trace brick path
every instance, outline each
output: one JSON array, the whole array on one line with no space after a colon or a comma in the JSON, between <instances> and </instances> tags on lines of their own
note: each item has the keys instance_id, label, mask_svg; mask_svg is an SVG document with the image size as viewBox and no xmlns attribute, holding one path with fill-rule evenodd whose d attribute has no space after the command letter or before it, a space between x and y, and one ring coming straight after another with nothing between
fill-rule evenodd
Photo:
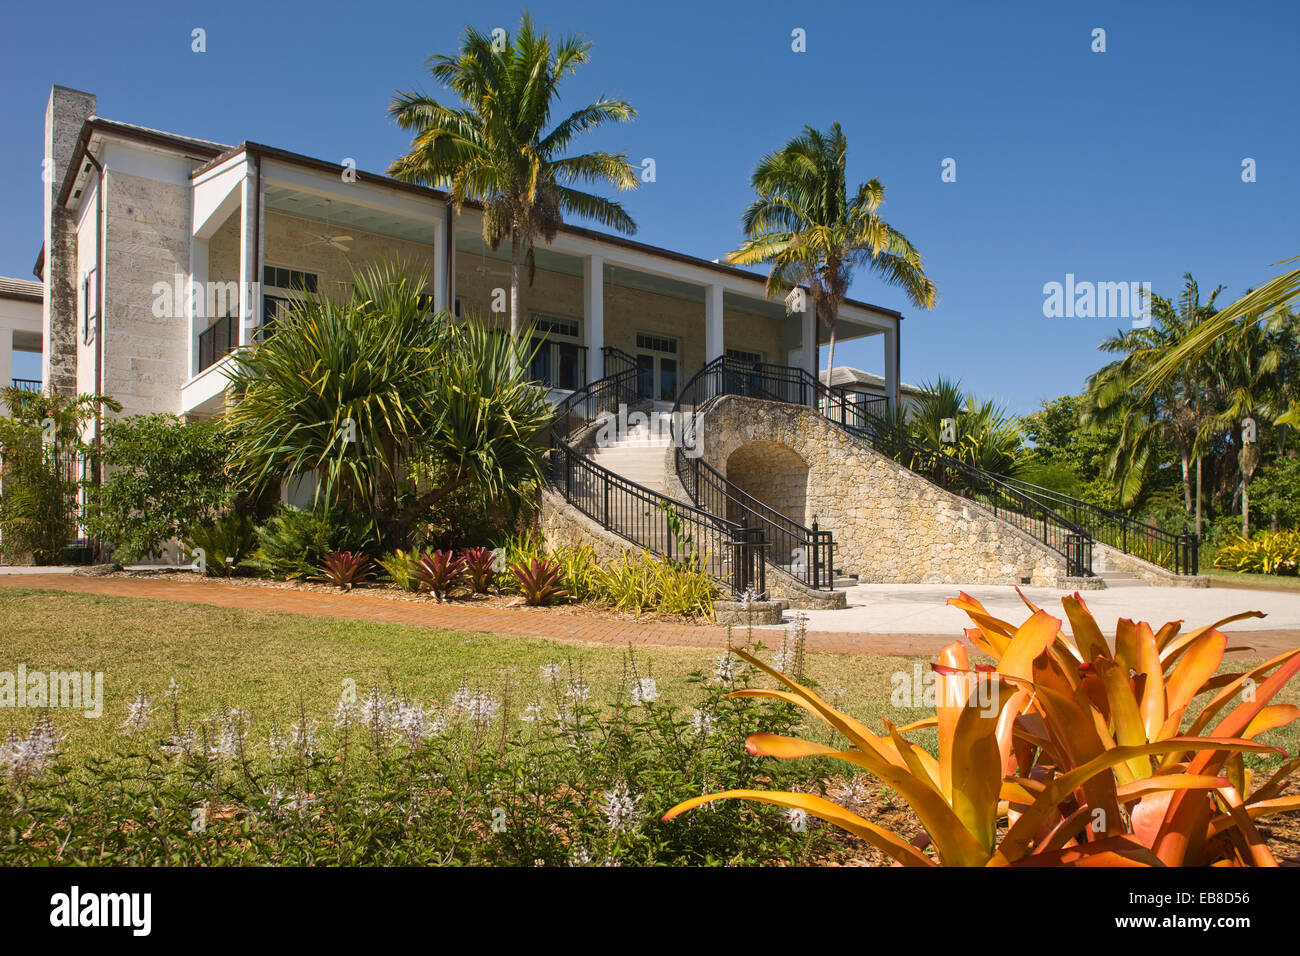
<instances>
[{"instance_id":1,"label":"brick path","mask_svg":"<svg viewBox=\"0 0 1300 956\"><path fill-rule=\"evenodd\" d=\"M190 603L222 607L381 622L606 645L638 645L721 648L727 643L725 627L647 622L522 608L508 609L394 600L360 593L337 594L242 585L219 581L76 576L65 574L0 575L0 587L40 589ZM810 651L929 656L961 636L957 634L884 634L808 631L807 646ZM1230 644L1250 644L1260 655L1270 655L1300 645L1300 632L1292 630L1256 630L1231 634ZM780 640L780 631L755 631L770 645ZM732 633L739 640L743 634L743 627Z\"/></svg>"}]
</instances>

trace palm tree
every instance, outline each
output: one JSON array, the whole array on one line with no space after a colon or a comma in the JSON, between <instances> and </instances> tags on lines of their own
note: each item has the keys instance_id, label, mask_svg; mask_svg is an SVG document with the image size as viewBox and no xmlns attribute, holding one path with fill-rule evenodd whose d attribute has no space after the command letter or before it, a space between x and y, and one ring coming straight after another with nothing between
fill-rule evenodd
<instances>
[{"instance_id":1,"label":"palm tree","mask_svg":"<svg viewBox=\"0 0 1300 956\"><path fill-rule=\"evenodd\" d=\"M1023 435L1018 420L992 399L980 399L964 390L961 381L941 377L931 383L921 385L922 396L918 400L906 427L916 439L937 449L945 450L959 460L994 474L1014 476L1019 469L1023 442ZM944 422L950 418L956 427L951 444L943 441Z\"/></svg>"},{"instance_id":2,"label":"palm tree","mask_svg":"<svg viewBox=\"0 0 1300 956\"><path fill-rule=\"evenodd\" d=\"M829 328L828 383L834 366L836 321L855 269L864 264L883 277L887 284L901 287L916 306L931 309L937 298L936 286L925 274L921 255L903 235L876 215L884 197L884 187L877 178L859 186L851 198L846 187L846 140L839 124L834 122L826 134L806 125L803 133L761 160L750 180L758 197L744 213L743 224L747 239L729 259L739 265L772 263L766 287L770 296L803 284L808 287L815 311Z\"/></svg>"},{"instance_id":3,"label":"palm tree","mask_svg":"<svg viewBox=\"0 0 1300 956\"><path fill-rule=\"evenodd\" d=\"M1246 418L1276 419L1285 407L1285 383L1282 379L1286 358L1286 351L1282 337L1285 333L1267 323L1248 321L1231 327L1226 335L1215 342L1213 353L1217 353L1213 366L1215 389L1218 395L1217 410L1204 425L1205 434L1240 431L1236 454L1239 473L1242 508L1242 536L1249 536L1249 483L1259 463L1261 450L1259 439L1247 443L1242 421Z\"/></svg>"},{"instance_id":4,"label":"palm tree","mask_svg":"<svg viewBox=\"0 0 1300 956\"><path fill-rule=\"evenodd\" d=\"M561 79L588 61L591 44L575 36L562 37L553 47L547 33L537 33L530 15L524 13L517 34L496 45L492 37L467 27L457 56L432 55L427 62L431 75L458 95L463 106L449 107L426 95L410 92L396 94L388 113L402 129L414 132L410 151L390 165L390 174L405 181L450 189L454 204L475 203L483 205L483 240L494 250L506 239L511 243L510 330L516 339L521 331L519 293L521 261L526 254L531 284L535 269L534 242L553 240L566 214L579 215L631 235L636 226L621 204L577 189L574 183L609 183L622 190L636 188L639 180L624 153L593 152L570 156L561 156L577 135L612 122L625 122L636 114L625 101L602 98L577 110L548 130Z\"/></svg>"},{"instance_id":5,"label":"palm tree","mask_svg":"<svg viewBox=\"0 0 1300 956\"><path fill-rule=\"evenodd\" d=\"M1215 342L1226 336L1235 325L1257 319L1290 321L1290 327L1294 330L1294 314L1288 310L1300 301L1300 267L1275 277L1256 289L1252 290L1214 315L1212 320L1204 323L1178 347L1171 350L1142 374L1138 382L1149 395L1179 375L1181 369L1197 361L1211 349ZM1293 402L1278 418L1278 423L1300 425L1300 404ZM1275 265L1284 265L1300 262L1298 255Z\"/></svg>"},{"instance_id":6,"label":"palm tree","mask_svg":"<svg viewBox=\"0 0 1300 956\"><path fill-rule=\"evenodd\" d=\"M1107 465L1118 505L1131 508L1141 496L1149 470L1158 463L1162 442L1175 451L1180 461L1185 512L1193 513L1193 462L1198 462L1201 449L1201 429L1210 412L1207 398L1211 372L1205 361L1192 362L1157 390L1150 393L1138 384L1143 375L1216 313L1214 304L1223 287L1215 288L1205 302L1200 301L1199 287L1190 274L1184 274L1184 287L1176 305L1162 296L1152 296L1152 325L1121 332L1102 342L1099 349L1124 356L1102 368L1089 378L1081 424L1099 427L1118 426L1118 438ZM1199 503L1199 487L1194 494Z\"/></svg>"}]
</instances>

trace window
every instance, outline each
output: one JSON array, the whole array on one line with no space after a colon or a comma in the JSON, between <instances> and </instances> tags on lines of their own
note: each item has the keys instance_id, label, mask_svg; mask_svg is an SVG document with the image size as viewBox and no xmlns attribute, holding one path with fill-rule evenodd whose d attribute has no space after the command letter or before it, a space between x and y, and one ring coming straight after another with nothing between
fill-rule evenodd
<instances>
[{"instance_id":1,"label":"window","mask_svg":"<svg viewBox=\"0 0 1300 956\"><path fill-rule=\"evenodd\" d=\"M730 348L725 350L727 359L750 364L762 364L764 360L763 353Z\"/></svg>"},{"instance_id":2,"label":"window","mask_svg":"<svg viewBox=\"0 0 1300 956\"><path fill-rule=\"evenodd\" d=\"M636 338L636 346L638 350L646 350L669 354L677 354L677 340L674 338L638 332Z\"/></svg>"},{"instance_id":3,"label":"window","mask_svg":"<svg viewBox=\"0 0 1300 956\"><path fill-rule=\"evenodd\" d=\"M82 283L82 292L83 338L85 344L90 344L94 336L98 317L98 282L97 267L92 267L85 276Z\"/></svg>"},{"instance_id":4,"label":"window","mask_svg":"<svg viewBox=\"0 0 1300 956\"><path fill-rule=\"evenodd\" d=\"M318 274L274 266L264 266L263 279L263 285L267 287L282 289L300 292L316 293L318 288Z\"/></svg>"},{"instance_id":5,"label":"window","mask_svg":"<svg viewBox=\"0 0 1300 956\"><path fill-rule=\"evenodd\" d=\"M575 390L586 384L586 348L580 344L581 324L579 320L566 317L532 313L531 319L535 326L536 337L533 342L537 351L530 368L531 378L558 389Z\"/></svg>"},{"instance_id":6,"label":"window","mask_svg":"<svg viewBox=\"0 0 1300 956\"><path fill-rule=\"evenodd\" d=\"M580 324L578 320L563 317L559 317L533 313L532 319L536 325L536 332L546 334L549 339L558 336L566 337L577 340L580 335Z\"/></svg>"},{"instance_id":7,"label":"window","mask_svg":"<svg viewBox=\"0 0 1300 956\"><path fill-rule=\"evenodd\" d=\"M657 401L673 401L677 396L678 340L672 337L637 332L636 337L637 389L641 397Z\"/></svg>"}]
</instances>

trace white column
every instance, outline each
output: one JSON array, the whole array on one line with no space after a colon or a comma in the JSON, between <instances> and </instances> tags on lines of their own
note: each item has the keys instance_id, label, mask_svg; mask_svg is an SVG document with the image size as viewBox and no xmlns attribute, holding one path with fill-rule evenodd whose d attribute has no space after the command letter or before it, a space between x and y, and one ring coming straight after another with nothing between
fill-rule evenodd
<instances>
[{"instance_id":1,"label":"white column","mask_svg":"<svg viewBox=\"0 0 1300 956\"><path fill-rule=\"evenodd\" d=\"M434 311L441 312L449 309L447 298L448 288L447 274L448 264L446 234L446 221L437 218L433 239L433 257L434 263L431 278L433 285Z\"/></svg>"},{"instance_id":2,"label":"white column","mask_svg":"<svg viewBox=\"0 0 1300 956\"><path fill-rule=\"evenodd\" d=\"M192 237L190 244L190 285L185 291L187 298L185 305L185 314L189 323L189 373L191 377L199 373L198 338L211 321L206 312L207 295L206 290L209 278L209 240Z\"/></svg>"},{"instance_id":3,"label":"white column","mask_svg":"<svg viewBox=\"0 0 1300 956\"><path fill-rule=\"evenodd\" d=\"M592 255L583 259L584 301L584 326L588 365L587 376L589 382L603 378L605 374L603 349L605 342L604 333L603 286L604 260L602 256Z\"/></svg>"},{"instance_id":4,"label":"white column","mask_svg":"<svg viewBox=\"0 0 1300 956\"><path fill-rule=\"evenodd\" d=\"M13 352L12 345L14 330L4 325L0 325L0 386L7 387L12 386L13 366ZM4 408L4 403L0 401L0 408Z\"/></svg>"},{"instance_id":5,"label":"white column","mask_svg":"<svg viewBox=\"0 0 1300 956\"><path fill-rule=\"evenodd\" d=\"M249 164L240 187L241 199L240 214L240 298L238 344L242 346L249 344L260 323L260 275L257 268L259 254L255 252L257 237L258 216L254 214L254 206L261 206L256 201L258 194L258 182L253 166Z\"/></svg>"},{"instance_id":6,"label":"white column","mask_svg":"<svg viewBox=\"0 0 1300 956\"><path fill-rule=\"evenodd\" d=\"M900 378L900 323L896 320L885 332L883 336L884 346L884 373L886 394L892 409L898 409Z\"/></svg>"},{"instance_id":7,"label":"white column","mask_svg":"<svg viewBox=\"0 0 1300 956\"><path fill-rule=\"evenodd\" d=\"M705 306L705 364L725 355L724 334L724 290L721 284L711 284L706 287Z\"/></svg>"},{"instance_id":8,"label":"white column","mask_svg":"<svg viewBox=\"0 0 1300 956\"><path fill-rule=\"evenodd\" d=\"M805 298L805 310L800 314L801 326L801 340L803 367L815 380L819 380L819 351L817 340L819 330L815 306L810 296Z\"/></svg>"}]
</instances>

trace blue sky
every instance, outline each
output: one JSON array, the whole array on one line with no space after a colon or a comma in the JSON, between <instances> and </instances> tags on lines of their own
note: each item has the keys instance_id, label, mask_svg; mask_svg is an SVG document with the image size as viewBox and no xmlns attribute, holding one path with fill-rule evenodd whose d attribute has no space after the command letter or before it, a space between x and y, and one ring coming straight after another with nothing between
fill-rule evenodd
<instances>
[{"instance_id":1,"label":"blue sky","mask_svg":"<svg viewBox=\"0 0 1300 956\"><path fill-rule=\"evenodd\" d=\"M585 148L625 149L633 161L654 157L658 180L626 198L641 240L714 259L736 247L753 163L803 127L840 121L849 139L851 182L879 177L887 188L883 215L918 246L941 293L938 307L922 313L867 271L854 282L853 296L904 311L902 375L915 383L947 374L1023 413L1047 397L1076 390L1103 359L1094 346L1125 320L1043 317L1043 284L1054 280L1149 281L1157 293L1175 294L1188 270L1207 288L1225 284L1224 303L1277 271L1271 264L1300 252L1300 77L1293 54L1300 35L1300 4L1287 0L1235 6L1205 2L1087 3L680 3L658 0L643 4L533 3L527 8L552 33L581 32L595 43L592 62L569 81L563 106L577 107L602 93L626 98L640 113L635 123L588 138ZM422 67L427 53L454 52L464 25L513 27L522 8L516 3L227 3L123 3L104 21L102 4L62 3L56 30L42 5L10 5L0 43L0 127L8 131L0 155L0 274L29 277L41 240L42 111L52 82L95 92L102 116L230 143L253 140L337 161L351 155L362 169L381 171L408 143L384 112L395 88L439 91ZM836 362L880 370L880 347L874 342L839 347ZM191 53L190 30L206 29L207 53ZM956 159L957 182L940 181L943 159ZM793 29L806 30L807 53L791 52ZM1093 28L1106 30L1106 53L1091 52ZM1244 157L1257 163L1257 182L1241 182Z\"/></svg>"}]
</instances>

